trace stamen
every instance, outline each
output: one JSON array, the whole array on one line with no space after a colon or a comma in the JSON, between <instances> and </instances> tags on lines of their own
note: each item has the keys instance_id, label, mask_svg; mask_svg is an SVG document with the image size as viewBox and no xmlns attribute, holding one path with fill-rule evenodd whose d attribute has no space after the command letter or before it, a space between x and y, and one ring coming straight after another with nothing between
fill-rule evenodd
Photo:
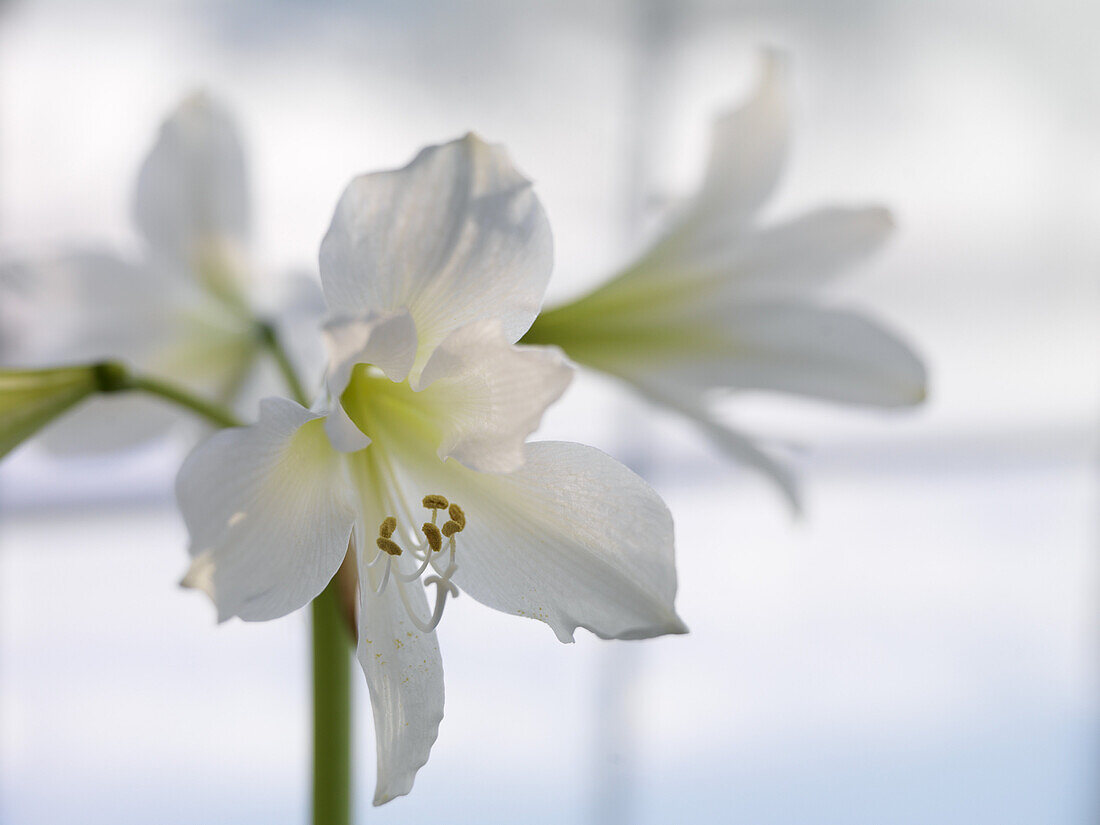
<instances>
[{"instance_id":1,"label":"stamen","mask_svg":"<svg viewBox=\"0 0 1100 825\"><path fill-rule=\"evenodd\" d=\"M379 528L379 537L375 540L380 552L368 567L384 561L385 567L379 584L373 591L380 596L392 577L405 610L414 626L422 632L432 632L440 622L448 596L454 598L459 595L459 588L450 580L458 568L456 561L456 535L466 527L466 515L459 505L450 503L443 495L430 494L423 497L422 502L425 508L432 510L432 520L422 524L421 528L426 544L419 542L411 531L406 537L409 543L408 553L418 564L416 569L406 573L402 572L400 562L393 562L394 557L404 555L404 549L392 538L397 530L398 522L396 517L388 515ZM417 615L405 586L422 579L425 587L436 585L435 601L431 616L425 621ZM450 518L441 528L436 524L439 510L445 511ZM448 555L446 568L442 569L444 542L446 538ZM429 565L435 570L435 574L423 577Z\"/></svg>"},{"instance_id":2,"label":"stamen","mask_svg":"<svg viewBox=\"0 0 1100 825\"><path fill-rule=\"evenodd\" d=\"M430 561L430 554L425 554L424 558L417 570L409 574L404 574L398 571L394 575L402 581L410 583L419 579L428 566Z\"/></svg>"},{"instance_id":3,"label":"stamen","mask_svg":"<svg viewBox=\"0 0 1100 825\"><path fill-rule=\"evenodd\" d=\"M457 524L460 531L466 526L466 518L464 512L456 503L452 503L448 510L449 515L451 520Z\"/></svg>"},{"instance_id":4,"label":"stamen","mask_svg":"<svg viewBox=\"0 0 1100 825\"><path fill-rule=\"evenodd\" d=\"M415 627L425 633L433 631L438 625L441 619L445 605L446 597L454 585L449 582L445 585L441 582L435 582L437 586L435 605L431 616L427 622L420 619L411 605L403 583L398 580L397 585L399 595L409 617Z\"/></svg>"},{"instance_id":5,"label":"stamen","mask_svg":"<svg viewBox=\"0 0 1100 825\"><path fill-rule=\"evenodd\" d=\"M436 494L431 494L424 496L422 503L425 508L435 510L448 508L448 501L446 497Z\"/></svg>"},{"instance_id":6,"label":"stamen","mask_svg":"<svg viewBox=\"0 0 1100 825\"><path fill-rule=\"evenodd\" d=\"M385 589L389 581L391 573L393 556L389 554L385 554L385 563L383 574L379 584L374 590L375 595L380 595ZM383 555L381 552L379 556Z\"/></svg>"},{"instance_id":7,"label":"stamen","mask_svg":"<svg viewBox=\"0 0 1100 825\"><path fill-rule=\"evenodd\" d=\"M402 548L395 542L388 538L380 536L376 541L378 548L391 556L399 556L402 552Z\"/></svg>"},{"instance_id":8,"label":"stamen","mask_svg":"<svg viewBox=\"0 0 1100 825\"><path fill-rule=\"evenodd\" d=\"M440 551L442 547L442 537L439 529L435 524L429 523L424 523L421 528L428 542L431 551L436 552Z\"/></svg>"}]
</instances>

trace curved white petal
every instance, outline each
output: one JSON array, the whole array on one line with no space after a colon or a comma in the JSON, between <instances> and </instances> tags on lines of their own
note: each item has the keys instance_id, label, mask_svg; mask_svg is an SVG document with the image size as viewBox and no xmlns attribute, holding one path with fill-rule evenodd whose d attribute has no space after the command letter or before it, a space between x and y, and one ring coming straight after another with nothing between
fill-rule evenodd
<instances>
[{"instance_id":1,"label":"curved white petal","mask_svg":"<svg viewBox=\"0 0 1100 825\"><path fill-rule=\"evenodd\" d=\"M0 314L5 326L4 364L36 365L61 362L84 362L120 357L143 364L142 358L176 333L179 323L175 306L186 299L186 289L159 276L159 272L106 251L81 250L61 255L6 263L0 272Z\"/></svg>"},{"instance_id":2,"label":"curved white petal","mask_svg":"<svg viewBox=\"0 0 1100 825\"><path fill-rule=\"evenodd\" d=\"M924 365L909 346L894 333L868 317L852 311L795 303L775 303L743 306L724 317L733 343L730 354L714 363L702 358L683 369L680 378L705 386L725 385L733 387L782 391L847 403L887 407L915 405L925 399L927 378Z\"/></svg>"},{"instance_id":3,"label":"curved white petal","mask_svg":"<svg viewBox=\"0 0 1100 825\"><path fill-rule=\"evenodd\" d=\"M502 147L486 144L474 135L423 150L403 169L366 175L354 179L343 193L320 249L320 269L324 291L331 310L342 315L387 314L407 308L414 319L420 346L413 372L417 373L438 343L457 327L481 318L500 317L506 335L514 343L530 325L538 311L552 266L552 243L548 222L529 181L516 171Z\"/></svg>"},{"instance_id":4,"label":"curved white petal","mask_svg":"<svg viewBox=\"0 0 1100 825\"><path fill-rule=\"evenodd\" d=\"M196 257L222 245L239 249L245 242L249 227L247 179L243 150L234 122L227 112L206 94L198 93L186 98L164 123L154 145L139 171L133 210L135 223L152 248L165 257L190 264Z\"/></svg>"},{"instance_id":5,"label":"curved white petal","mask_svg":"<svg viewBox=\"0 0 1100 825\"><path fill-rule=\"evenodd\" d=\"M885 407L912 406L925 399L927 378L924 365L908 344L876 321L856 312L794 302L748 303L734 308L699 306L650 326L618 331L593 340L583 336L562 342L573 360L626 379L645 391L694 403L703 393L720 388L766 390L791 393L845 403Z\"/></svg>"},{"instance_id":6,"label":"curved white petal","mask_svg":"<svg viewBox=\"0 0 1100 825\"><path fill-rule=\"evenodd\" d=\"M104 360L124 360L141 370L170 379L201 394L231 402L253 364L257 345L250 323L191 282L166 277L156 268L128 261L112 253L88 250L52 257L8 263L0 272L0 316L5 332L1 357L4 365L25 367ZM92 453L129 446L164 432L179 415L178 411L146 398L123 396L115 398L94 398L42 434L45 446L63 453Z\"/></svg>"},{"instance_id":7,"label":"curved white petal","mask_svg":"<svg viewBox=\"0 0 1100 825\"><path fill-rule=\"evenodd\" d=\"M694 220L717 222L731 227L743 222L765 202L774 189L784 166L789 140L789 116L785 58L776 51L766 51L762 57L761 74L752 97L741 106L719 117L713 125L710 152L701 189L696 200Z\"/></svg>"},{"instance_id":8,"label":"curved white petal","mask_svg":"<svg viewBox=\"0 0 1100 825\"><path fill-rule=\"evenodd\" d=\"M341 397L349 382L354 367L359 364L368 364L378 367L394 382L402 382L407 375L415 357L417 340L415 325L407 311L399 311L389 315L335 318L324 325L324 336L329 355L327 385L333 400L333 410L326 420L325 427L333 447L342 452L352 452L362 449L371 443L371 439L357 427L344 409Z\"/></svg>"},{"instance_id":9,"label":"curved white petal","mask_svg":"<svg viewBox=\"0 0 1100 825\"><path fill-rule=\"evenodd\" d=\"M328 388L334 396L339 397L347 387L353 368L358 364L371 364L382 370L391 381L403 382L411 368L417 349L417 332L412 317L407 311L401 310L389 315L369 315L354 317L337 317L328 321L323 328L329 359Z\"/></svg>"},{"instance_id":10,"label":"curved white petal","mask_svg":"<svg viewBox=\"0 0 1100 825\"><path fill-rule=\"evenodd\" d=\"M802 511L802 495L798 478L787 464L771 455L748 436L721 421L703 405L703 400L698 393L687 393L671 394L657 382L645 382L640 380L637 385L642 394L652 402L676 411L690 418L707 438L727 455L737 461L761 473L776 485L794 515L800 515Z\"/></svg>"},{"instance_id":11,"label":"curved white petal","mask_svg":"<svg viewBox=\"0 0 1100 825\"><path fill-rule=\"evenodd\" d=\"M264 399L256 425L220 431L194 450L182 466L176 484L177 499L191 538L190 552L194 559L183 584L204 590L217 605L219 622L235 615L252 622L280 617L306 604L323 590L344 559L354 519L348 485L342 472L339 454L330 448L319 416L284 398Z\"/></svg>"},{"instance_id":12,"label":"curved white petal","mask_svg":"<svg viewBox=\"0 0 1100 825\"><path fill-rule=\"evenodd\" d=\"M878 250L892 234L895 224L889 210L881 206L864 207L826 207L817 209L799 217L746 235L726 251L719 250L699 262L706 271L723 271L728 277L728 293L742 297L746 294L776 296L788 295L794 297L822 286L837 275L842 274Z\"/></svg>"},{"instance_id":13,"label":"curved white petal","mask_svg":"<svg viewBox=\"0 0 1100 825\"><path fill-rule=\"evenodd\" d=\"M666 303L694 301L717 301L732 305L751 299L796 297L819 288L878 250L895 228L890 211L880 206L858 208L825 207L773 226L741 233L725 233L708 239L698 238L678 245L659 247L633 265L634 280L648 289L663 284Z\"/></svg>"},{"instance_id":14,"label":"curved white petal","mask_svg":"<svg viewBox=\"0 0 1100 825\"><path fill-rule=\"evenodd\" d=\"M454 331L438 346L425 366L420 379L425 405L433 409L443 433L438 453L441 460L451 456L472 469L488 472L510 472L522 465L525 439L537 428L545 410L562 395L572 378L573 371L558 348L516 346L510 343L497 318L469 324Z\"/></svg>"},{"instance_id":15,"label":"curved white petal","mask_svg":"<svg viewBox=\"0 0 1100 825\"><path fill-rule=\"evenodd\" d=\"M795 516L800 515L802 511L802 496L799 482L797 477L790 467L772 456L746 435L716 420L709 415L703 414L694 419L696 424L707 437L726 454L737 461L757 471L774 483Z\"/></svg>"},{"instance_id":16,"label":"curved white petal","mask_svg":"<svg viewBox=\"0 0 1100 825\"><path fill-rule=\"evenodd\" d=\"M440 493L465 509L466 528L458 535L456 585L489 607L547 622L561 641L571 641L578 625L603 638L642 638L687 631L674 609L676 582L671 514L658 495L636 474L598 450L575 443L539 442L527 445L523 466L514 473L500 475L477 473L455 462L408 460L410 494Z\"/></svg>"},{"instance_id":17,"label":"curved white petal","mask_svg":"<svg viewBox=\"0 0 1100 825\"><path fill-rule=\"evenodd\" d=\"M324 429L332 447L336 450L343 453L351 453L366 448L372 441L351 419L342 404L338 400L333 402L331 410L324 420Z\"/></svg>"},{"instance_id":18,"label":"curved white petal","mask_svg":"<svg viewBox=\"0 0 1100 825\"><path fill-rule=\"evenodd\" d=\"M377 781L373 803L380 805L411 790L416 773L427 761L443 716L444 692L442 662L435 631L423 632L410 623L396 588L403 585L412 607L425 619L430 613L422 583L399 584L393 575L381 595L375 594L383 567L366 568L366 564L376 551L372 540L360 553L360 605L358 659L363 669L370 693L375 727L377 758ZM394 560L395 564L407 568L412 559L405 555Z\"/></svg>"}]
</instances>

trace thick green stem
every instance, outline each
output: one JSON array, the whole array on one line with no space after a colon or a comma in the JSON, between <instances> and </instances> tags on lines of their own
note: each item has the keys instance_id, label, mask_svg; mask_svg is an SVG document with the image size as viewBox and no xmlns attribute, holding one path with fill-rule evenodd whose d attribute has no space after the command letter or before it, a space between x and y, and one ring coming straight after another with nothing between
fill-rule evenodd
<instances>
[{"instance_id":1,"label":"thick green stem","mask_svg":"<svg viewBox=\"0 0 1100 825\"><path fill-rule=\"evenodd\" d=\"M287 351L282 344L273 325L267 322L262 322L258 327L260 339L274 359L292 397L300 404L306 407L310 406L310 401L299 378Z\"/></svg>"},{"instance_id":2,"label":"thick green stem","mask_svg":"<svg viewBox=\"0 0 1100 825\"><path fill-rule=\"evenodd\" d=\"M311 605L313 688L313 758L312 825L350 825L352 818L352 732L351 667L353 650L339 591L343 580L340 573ZM264 322L258 325L259 338L274 359L292 397L301 405L308 407L310 400L288 354L272 324Z\"/></svg>"},{"instance_id":3,"label":"thick green stem","mask_svg":"<svg viewBox=\"0 0 1100 825\"><path fill-rule=\"evenodd\" d=\"M312 604L313 714L313 780L312 825L350 825L352 818L352 784L351 780L352 732L351 675L352 651L350 638L341 613L336 584L335 579Z\"/></svg>"}]
</instances>

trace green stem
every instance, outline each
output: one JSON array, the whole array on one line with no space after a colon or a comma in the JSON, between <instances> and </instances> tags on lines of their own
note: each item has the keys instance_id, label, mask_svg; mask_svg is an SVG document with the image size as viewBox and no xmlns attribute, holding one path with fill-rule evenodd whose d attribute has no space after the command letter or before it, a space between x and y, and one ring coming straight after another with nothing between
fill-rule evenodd
<instances>
[{"instance_id":1,"label":"green stem","mask_svg":"<svg viewBox=\"0 0 1100 825\"><path fill-rule=\"evenodd\" d=\"M299 378L287 351L282 345L274 326L268 322L261 322L258 326L260 340L273 357L282 376L294 400L306 408L310 405L310 401Z\"/></svg>"},{"instance_id":2,"label":"green stem","mask_svg":"<svg viewBox=\"0 0 1100 825\"><path fill-rule=\"evenodd\" d=\"M340 573L311 605L313 688L313 752L312 825L350 825L352 818L352 782L351 773L352 751L351 642L339 599ZM293 399L306 408L310 403L302 383L272 323L262 322L258 327L260 340L273 357Z\"/></svg>"},{"instance_id":3,"label":"green stem","mask_svg":"<svg viewBox=\"0 0 1100 825\"><path fill-rule=\"evenodd\" d=\"M351 665L352 659L349 635L341 616L335 579L312 604L313 726L313 780L312 825L350 825L352 818L351 767L352 745Z\"/></svg>"},{"instance_id":4,"label":"green stem","mask_svg":"<svg viewBox=\"0 0 1100 825\"><path fill-rule=\"evenodd\" d=\"M218 427L238 427L244 425L233 412L225 407L200 397L180 387L149 376L130 374L124 371L119 371L118 365L108 364L99 368L99 374L103 376L99 383L99 391L107 393L126 391L139 391L151 394L185 408L207 420Z\"/></svg>"}]
</instances>

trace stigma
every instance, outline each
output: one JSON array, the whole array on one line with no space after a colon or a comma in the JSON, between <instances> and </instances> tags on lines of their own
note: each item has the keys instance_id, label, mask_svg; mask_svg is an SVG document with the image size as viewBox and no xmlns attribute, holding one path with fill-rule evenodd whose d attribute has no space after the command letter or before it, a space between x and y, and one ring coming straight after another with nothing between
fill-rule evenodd
<instances>
[{"instance_id":1,"label":"stigma","mask_svg":"<svg viewBox=\"0 0 1100 825\"><path fill-rule=\"evenodd\" d=\"M408 616L414 625L424 633L435 629L441 620L447 596L457 597L459 591L451 580L458 567L456 561L457 544L456 536L466 528L466 515L459 505L438 494L429 494L422 498L422 506L431 512L431 520L421 524L422 541L412 532L405 537L406 546L402 546L397 516L387 516L380 525L376 542L378 552L367 567L372 568L381 565L383 569L379 584L372 589L376 595L381 595L392 580ZM419 616L413 607L406 588L421 580L424 586L436 585L435 605L431 616L426 620ZM407 553L420 564L414 571L402 573L393 560ZM440 528L438 521L440 511L445 511L448 517ZM422 576L430 566L436 571L431 575Z\"/></svg>"}]
</instances>

